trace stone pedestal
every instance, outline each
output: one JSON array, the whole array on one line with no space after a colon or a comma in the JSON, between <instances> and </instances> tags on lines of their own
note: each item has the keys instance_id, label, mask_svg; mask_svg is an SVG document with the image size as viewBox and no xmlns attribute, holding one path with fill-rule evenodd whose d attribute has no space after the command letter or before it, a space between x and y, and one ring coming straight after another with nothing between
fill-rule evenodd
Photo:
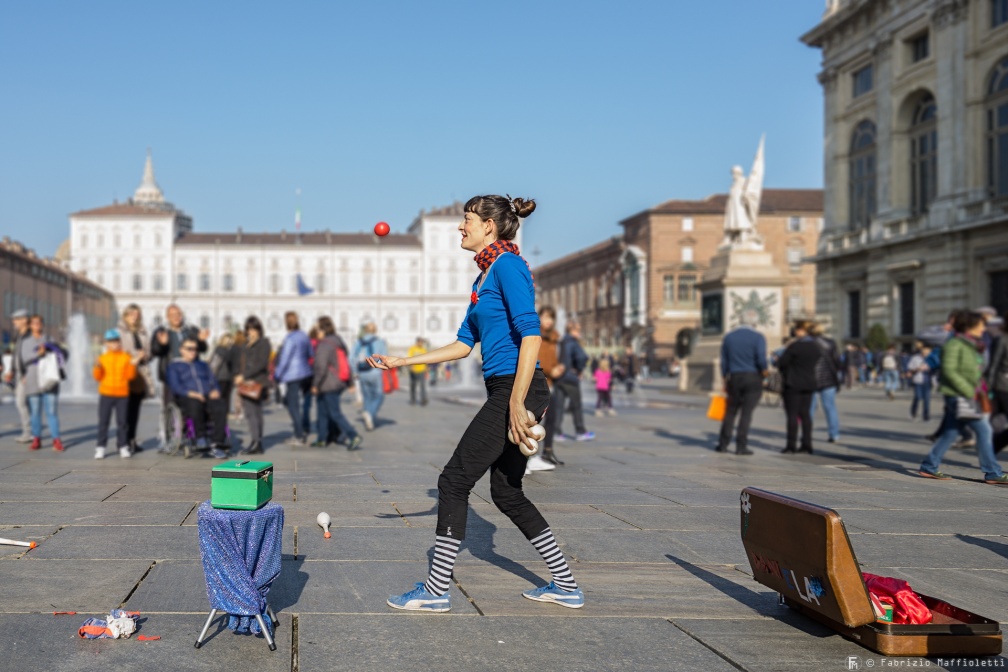
<instances>
[{"instance_id":1,"label":"stone pedestal","mask_svg":"<svg viewBox=\"0 0 1008 672\"><path fill-rule=\"evenodd\" d=\"M787 282L773 262L772 255L756 244L747 248L728 248L720 250L711 260L711 266L698 285L701 298L701 335L689 359L689 388L693 390L720 390L722 386L720 371L720 345L725 334L739 325L743 311L752 309L760 316L756 329L766 336L769 351L778 347L787 331L785 322L783 287Z\"/></svg>"}]
</instances>

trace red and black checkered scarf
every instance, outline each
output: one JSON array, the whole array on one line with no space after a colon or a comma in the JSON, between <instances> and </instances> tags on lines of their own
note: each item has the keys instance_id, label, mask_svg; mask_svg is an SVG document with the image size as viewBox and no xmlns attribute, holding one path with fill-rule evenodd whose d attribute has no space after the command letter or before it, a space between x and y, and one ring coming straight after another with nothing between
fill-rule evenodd
<instances>
[{"instance_id":1,"label":"red and black checkered scarf","mask_svg":"<svg viewBox=\"0 0 1008 672\"><path fill-rule=\"evenodd\" d=\"M512 242L507 240L496 240L481 251L475 255L474 259L482 272L485 272L500 255L507 252L514 254L523 260L530 271L531 277L531 268L528 263L520 254L518 246ZM471 293L471 303L475 304L478 299L476 290Z\"/></svg>"}]
</instances>

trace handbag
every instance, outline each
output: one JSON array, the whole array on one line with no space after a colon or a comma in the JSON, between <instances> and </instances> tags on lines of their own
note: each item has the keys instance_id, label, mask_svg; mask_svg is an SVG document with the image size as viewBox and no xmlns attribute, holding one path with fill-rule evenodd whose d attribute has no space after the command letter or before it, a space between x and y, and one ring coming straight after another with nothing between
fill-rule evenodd
<instances>
[{"instance_id":1,"label":"handbag","mask_svg":"<svg viewBox=\"0 0 1008 672\"><path fill-rule=\"evenodd\" d=\"M329 373L335 376L343 383L349 383L352 378L347 354L343 348L337 346L336 351L337 365L335 370L332 366L328 367Z\"/></svg>"},{"instance_id":2,"label":"handbag","mask_svg":"<svg viewBox=\"0 0 1008 672\"><path fill-rule=\"evenodd\" d=\"M262 384L253 380L244 380L237 387L237 391L239 395L245 398L258 401L262 398L263 386ZM241 360L241 374L244 375L245 367L245 353L243 350Z\"/></svg>"},{"instance_id":3,"label":"handbag","mask_svg":"<svg viewBox=\"0 0 1008 672\"><path fill-rule=\"evenodd\" d=\"M711 397L707 412L708 419L715 421L723 421L725 416L727 399L723 394L714 394Z\"/></svg>"},{"instance_id":4,"label":"handbag","mask_svg":"<svg viewBox=\"0 0 1008 672\"><path fill-rule=\"evenodd\" d=\"M399 383L397 369L391 369L383 370L383 390L384 394L388 394L399 389Z\"/></svg>"},{"instance_id":5,"label":"handbag","mask_svg":"<svg viewBox=\"0 0 1008 672\"><path fill-rule=\"evenodd\" d=\"M989 396L982 392L978 392L975 398L976 405L980 413L987 415L990 415L993 411L993 405Z\"/></svg>"},{"instance_id":6,"label":"handbag","mask_svg":"<svg viewBox=\"0 0 1008 672\"><path fill-rule=\"evenodd\" d=\"M58 358L55 352L51 351L47 351L38 361L37 368L39 390L44 393L50 391L60 383L61 375Z\"/></svg>"},{"instance_id":7,"label":"handbag","mask_svg":"<svg viewBox=\"0 0 1008 672\"><path fill-rule=\"evenodd\" d=\"M977 420L981 418L981 412L974 401L965 397L957 397L956 404L956 412L955 416L957 420Z\"/></svg>"},{"instance_id":8,"label":"handbag","mask_svg":"<svg viewBox=\"0 0 1008 672\"><path fill-rule=\"evenodd\" d=\"M773 371L768 374L764 380L764 389L768 392L779 394L783 392L783 379L782 374L778 371Z\"/></svg>"},{"instance_id":9,"label":"handbag","mask_svg":"<svg viewBox=\"0 0 1008 672\"><path fill-rule=\"evenodd\" d=\"M262 396L263 386L262 384L252 380L247 380L239 384L237 388L238 394L246 398L253 400L260 400Z\"/></svg>"}]
</instances>

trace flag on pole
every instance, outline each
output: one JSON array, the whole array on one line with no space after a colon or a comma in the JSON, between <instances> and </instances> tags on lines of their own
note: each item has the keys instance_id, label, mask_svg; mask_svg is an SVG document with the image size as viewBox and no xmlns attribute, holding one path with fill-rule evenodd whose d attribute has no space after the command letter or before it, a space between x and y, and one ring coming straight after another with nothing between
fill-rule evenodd
<instances>
[{"instance_id":1,"label":"flag on pole","mask_svg":"<svg viewBox=\"0 0 1008 672\"><path fill-rule=\"evenodd\" d=\"M306 285L300 273L298 273L296 277L297 288L299 296L304 296L309 294L313 294L314 290Z\"/></svg>"},{"instance_id":2,"label":"flag on pole","mask_svg":"<svg viewBox=\"0 0 1008 672\"><path fill-rule=\"evenodd\" d=\"M296 232L300 232L301 222L301 213L299 205L296 209L295 222L295 228Z\"/></svg>"}]
</instances>

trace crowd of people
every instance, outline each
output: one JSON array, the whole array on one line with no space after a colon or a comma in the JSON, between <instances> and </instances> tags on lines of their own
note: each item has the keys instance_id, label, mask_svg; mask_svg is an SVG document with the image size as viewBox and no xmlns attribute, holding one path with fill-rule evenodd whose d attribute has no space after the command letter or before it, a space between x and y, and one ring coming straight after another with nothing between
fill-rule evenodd
<instances>
[{"instance_id":1,"label":"crowd of people","mask_svg":"<svg viewBox=\"0 0 1008 672\"><path fill-rule=\"evenodd\" d=\"M342 394L358 385L362 399L361 421L367 431L375 429L389 379L366 363L369 356L388 352L373 323L365 324L352 349L338 336L332 319L324 315L305 333L295 312L285 313L286 335L275 350L256 315L248 317L240 331L223 333L210 350L208 332L186 322L180 306L171 303L165 311L165 323L149 333L138 305L132 303L123 309L118 326L103 333L102 348L90 371L98 386L95 459L103 459L112 450L125 459L144 449L137 435L143 401L159 396L161 404L160 433L161 450L165 450L172 408L178 408L194 448L216 458L264 453L264 405L275 391L288 412L292 430L288 444L322 447L342 443L350 451L359 450L364 440L341 409ZM3 380L13 391L23 430L16 440L30 445L31 450L41 449L44 419L54 451L65 450L60 435L58 399L69 353L65 345L46 334L43 318L18 309L11 316L14 336L10 354L4 357ZM427 365L417 365L411 372L411 401L426 404ZM248 440L242 445L235 444L228 426L229 420L244 420ZM109 445L112 419L115 423L115 445ZM74 353L85 358L90 353Z\"/></svg>"},{"instance_id":2,"label":"crowd of people","mask_svg":"<svg viewBox=\"0 0 1008 672\"><path fill-rule=\"evenodd\" d=\"M826 336L821 325L804 320L794 322L786 346L768 355L765 337L755 329L759 316L753 311L743 311L741 324L723 337L720 360L726 406L716 451L727 452L734 433L737 455L752 455L747 439L753 412L766 390L781 394L786 420L785 454L812 453L813 416L819 403L823 406L829 443L840 439L840 426L835 397L843 386L879 384L891 400L901 388L914 390L909 412L911 419L931 420L930 398L935 385L943 398L942 422L928 437L934 444L917 471L921 477L940 479L948 477L938 470L943 457L951 446L975 447L985 484L1008 485L1008 477L997 462L996 454L1008 444L1008 347L1002 334L1003 321L990 309L952 311L939 334L915 343L911 351L900 353L894 345L874 354L852 343L841 354L835 341Z\"/></svg>"}]
</instances>

